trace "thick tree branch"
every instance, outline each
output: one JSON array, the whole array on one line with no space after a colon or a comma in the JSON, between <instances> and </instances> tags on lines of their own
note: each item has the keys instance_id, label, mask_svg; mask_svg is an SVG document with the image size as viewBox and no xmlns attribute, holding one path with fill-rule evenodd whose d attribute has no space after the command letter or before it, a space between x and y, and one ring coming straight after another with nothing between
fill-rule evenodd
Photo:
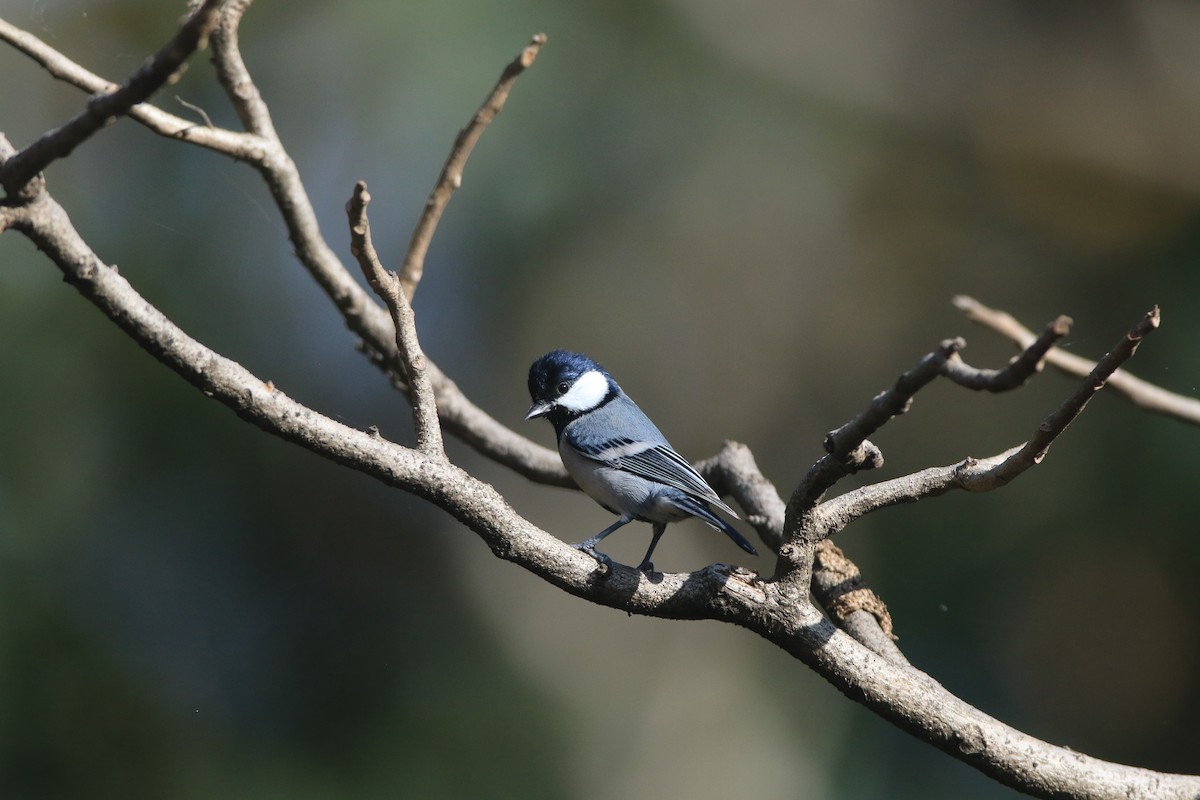
<instances>
[{"instance_id":1,"label":"thick tree branch","mask_svg":"<svg viewBox=\"0 0 1200 800\"><path fill-rule=\"evenodd\" d=\"M132 107L148 98L165 84L173 80L188 58L198 49L204 47L209 34L217 24L222 0L205 0L183 24L177 34L130 76L120 89L91 97L83 111L63 125L45 134L8 160L0 170L0 184L10 196L17 194L36 175L52 162L68 155L88 138L117 117L128 113Z\"/></svg>"},{"instance_id":2,"label":"thick tree branch","mask_svg":"<svg viewBox=\"0 0 1200 800\"><path fill-rule=\"evenodd\" d=\"M716 566L688 574L648 575L616 564L602 580L597 577L593 559L532 525L515 513L496 491L447 462L341 425L288 398L277 388L190 338L136 292L127 281L92 252L71 225L64 210L43 190L18 207L7 209L12 220L63 272L67 280L147 351L198 388L260 428L424 498L448 511L480 536L495 553L577 596L629 612L678 619L710 618L730 622L763 636L813 667L846 694L926 740L1012 786L1043 797L1143 798L1188 797L1200 792L1200 778L1159 773L1105 762L1055 747L1014 730L972 708L918 671L878 656L826 621L817 609L785 583L764 582L752 573ZM765 487L749 482L743 491L761 493Z\"/></svg>"},{"instance_id":3,"label":"thick tree branch","mask_svg":"<svg viewBox=\"0 0 1200 800\"><path fill-rule=\"evenodd\" d=\"M399 276L385 269L379 259L371 238L367 207L371 199L365 183L359 180L347 205L347 211L351 235L351 251L355 255L368 282L390 310L395 327L395 339L405 371L412 408L418 449L432 457L445 457L435 398L428 374L426 360L419 343L413 309L402 287Z\"/></svg>"},{"instance_id":4,"label":"thick tree branch","mask_svg":"<svg viewBox=\"0 0 1200 800\"><path fill-rule=\"evenodd\" d=\"M894 642L893 624L885 604L866 584L856 566L827 539L816 544L813 568L812 593L834 622L874 652L897 663L908 664ZM776 488L760 471L750 449L739 443L727 442L717 455L695 465L719 494L731 495L746 512L746 519L755 529L764 543L776 552L781 545L786 507Z\"/></svg>"},{"instance_id":5,"label":"thick tree branch","mask_svg":"<svg viewBox=\"0 0 1200 800\"><path fill-rule=\"evenodd\" d=\"M1155 772L1101 761L1039 741L979 712L906 663L894 644L876 637L877 599L862 589L857 572L828 541L817 541L811 554L818 562L812 588L847 630L867 619L866 630L855 635L871 643L866 647L827 621L793 580L765 581L749 571L717 565L688 574L646 574L617 564L600 580L594 560L522 519L495 490L436 455L395 445L374 434L353 430L301 405L238 365L196 342L141 297L115 269L103 263L74 230L64 210L37 183L18 203L0 209L0 228L12 226L27 234L76 288L147 351L199 389L264 430L421 497L449 512L482 538L496 554L576 596L628 612L677 619L716 619L747 628L802 660L846 694L910 732L1011 786L1041 797L1140 798L1200 796L1200 778ZM704 467L748 510L752 523L786 548L792 542L782 534L790 512L746 452L731 444ZM837 480L837 472L881 464L881 455L864 437L906 408L923 381L916 375L906 400L884 395L875 416L850 433L839 427L829 453L836 463L818 478ZM351 278L362 298L331 294L351 325L373 330L366 349L388 360L389 370L404 370L398 328ZM265 152L257 166L269 180L282 178L276 198L289 224L289 234L312 211L294 168L280 144L254 133ZM989 389L1036 365L1035 352L1004 378L951 366L961 344L949 343L939 368ZM344 268L336 256L326 263L315 222L298 233L310 237L314 250L301 258L314 274L327 269L325 289L338 288ZM1104 380L1079 389L1043 427L1061 432ZM497 451L492 436L513 433L498 423L472 419L466 429L481 439L480 449ZM537 463L538 452L513 434L508 454L519 471ZM430 363L430 382L445 420L448 405L470 402L454 387L444 403L445 386ZM975 462L952 469L991 471L1004 464L1012 453L996 463ZM831 508L842 498L816 506L825 490L813 493L815 482L805 494L811 507ZM539 474L551 483L562 472L558 464ZM1057 432L1043 443L1027 445L1038 459ZM0 169L12 150L0 135ZM240 2L230 18L233 30L248 2ZM1131 356L1137 341L1129 339L1123 359Z\"/></svg>"},{"instance_id":6,"label":"thick tree branch","mask_svg":"<svg viewBox=\"0 0 1200 800\"><path fill-rule=\"evenodd\" d=\"M1121 369L1108 378L1109 387L1126 397L1138 407L1200 426L1200 400L1170 392ZM970 320L986 327L1013 341L1018 347L1025 348L1035 338L1034 334L1005 312L991 308L968 296L962 295L954 297L953 302ZM1089 375L1096 363L1058 348L1052 348L1046 353L1045 362L1069 375L1080 377Z\"/></svg>"},{"instance_id":7,"label":"thick tree branch","mask_svg":"<svg viewBox=\"0 0 1200 800\"><path fill-rule=\"evenodd\" d=\"M1105 762L1033 739L970 707L922 673L876 656L825 620L803 597L789 597L778 584L763 583L750 573L715 567L683 575L648 576L618 564L602 582L595 578L594 560L525 521L491 488L444 461L345 426L306 408L248 371L193 340L136 293L120 274L97 258L77 235L60 206L45 194L23 208L18 224L65 273L67 280L161 362L256 426L433 502L474 530L496 553L578 597L630 612L679 619L721 619L758 633L804 661L854 699L1003 782L1039 796L1078 796L1082 798L1186 798L1200 792L1200 777L1164 774Z\"/></svg>"},{"instance_id":8,"label":"thick tree branch","mask_svg":"<svg viewBox=\"0 0 1200 800\"><path fill-rule=\"evenodd\" d=\"M495 490L449 463L339 424L288 398L283 392L192 339L141 297L116 270L100 261L75 232L63 210L45 193L20 208L16 223L63 271L66 279L150 353L205 393L262 429L433 502L476 532L498 554L574 595L628 612L677 619L714 618L744 627L773 642L811 666L851 698L871 708L913 733L1007 784L1041 797L1122 798L1188 798L1200 793L1200 778L1162 773L1105 762L1042 742L979 712L918 671L877 656L824 619L805 598L791 596L783 585L760 581L753 573L716 566L687 574L656 574L653 580L641 572L616 564L604 580L596 579L594 559L533 526L514 512Z\"/></svg>"}]
</instances>

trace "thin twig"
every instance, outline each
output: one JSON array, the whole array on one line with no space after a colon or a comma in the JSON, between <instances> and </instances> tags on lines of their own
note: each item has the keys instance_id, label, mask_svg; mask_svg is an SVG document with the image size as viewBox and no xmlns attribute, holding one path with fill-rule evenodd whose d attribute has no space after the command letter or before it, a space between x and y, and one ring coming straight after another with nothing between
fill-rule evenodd
<instances>
[{"instance_id":1,"label":"thin twig","mask_svg":"<svg viewBox=\"0 0 1200 800\"><path fill-rule=\"evenodd\" d=\"M943 375L957 384L967 388L997 393L1014 389L1023 385L1041 368L1044 358L1053 345L1070 331L1072 320L1066 316L1060 316L1046 326L1040 336L1033 338L1024 345L1023 351L1001 370L975 368L965 364L956 351L948 358L943 368Z\"/></svg>"},{"instance_id":2,"label":"thin twig","mask_svg":"<svg viewBox=\"0 0 1200 800\"><path fill-rule=\"evenodd\" d=\"M1120 365L1133 356L1144 337L1158 328L1160 321L1159 308L1155 305L1120 341L1112 350L1101 359L1063 404L1045 419L1033 437L1017 452L1008 457L1004 462L983 474L971 477L964 488L974 491L996 488L991 483L1002 486L1030 467L1041 462L1052 443L1082 411L1093 396L1103 387Z\"/></svg>"},{"instance_id":3,"label":"thin twig","mask_svg":"<svg viewBox=\"0 0 1200 800\"><path fill-rule=\"evenodd\" d=\"M1108 380L1108 386L1127 398L1138 407L1195 425L1200 425L1200 400L1171 392L1121 369L1112 374ZM1024 349L1035 335L1009 314L989 307L969 296L961 295L953 298L953 304L971 320L998 333ZM1095 366L1095 362L1053 347L1046 353L1045 362L1065 373L1077 377L1087 376Z\"/></svg>"},{"instance_id":4,"label":"thin twig","mask_svg":"<svg viewBox=\"0 0 1200 800\"><path fill-rule=\"evenodd\" d=\"M547 41L547 37L543 32L533 36L531 41L514 60L505 67L499 80L468 124L458 133L453 146L414 230L400 270L401 285L407 297L411 300L423 275L425 257L441 217L455 190L461 186L464 167L476 144L492 120L500 113L517 78L533 64L538 54Z\"/></svg>"},{"instance_id":5,"label":"thin twig","mask_svg":"<svg viewBox=\"0 0 1200 800\"><path fill-rule=\"evenodd\" d=\"M986 459L969 458L954 465L930 468L898 478L862 487L822 503L814 512L813 528L819 536L826 537L839 531L863 515L882 508L938 496L954 489L983 492L999 489L1043 460L1049 448L1119 367L1132 357L1141 341L1158 327L1161 320L1156 306L1138 322L1059 406L1045 418L1028 442Z\"/></svg>"},{"instance_id":6,"label":"thin twig","mask_svg":"<svg viewBox=\"0 0 1200 800\"><path fill-rule=\"evenodd\" d=\"M178 95L175 95L174 99L179 104L185 108L199 115L202 119L206 128L211 130L216 128L207 112L199 106L185 100Z\"/></svg>"},{"instance_id":7,"label":"thin twig","mask_svg":"<svg viewBox=\"0 0 1200 800\"><path fill-rule=\"evenodd\" d=\"M161 136L183 140L246 161L252 145L249 135L217 127L199 127L192 121L164 111L149 103L143 102L135 105L128 111L128 116ZM119 85L91 72L48 45L37 37L0 19L0 41L5 41L43 67L50 76L93 94L112 93L119 89Z\"/></svg>"},{"instance_id":8,"label":"thin twig","mask_svg":"<svg viewBox=\"0 0 1200 800\"><path fill-rule=\"evenodd\" d=\"M219 25L213 35L213 62L220 82L246 130L269 141L278 141L268 108L250 74L241 55L238 38L238 29L243 16L253 0L229 0L222 13Z\"/></svg>"},{"instance_id":9,"label":"thin twig","mask_svg":"<svg viewBox=\"0 0 1200 800\"><path fill-rule=\"evenodd\" d=\"M203 4L184 22L177 33L152 57L133 73L118 90L92 97L83 111L61 126L44 134L6 162L0 170L0 183L11 197L51 163L68 155L79 145L115 118L128 113L137 104L145 100L167 83L173 80L188 58L198 49L204 47L208 36L217 24L222 0L204 0Z\"/></svg>"},{"instance_id":10,"label":"thin twig","mask_svg":"<svg viewBox=\"0 0 1200 800\"><path fill-rule=\"evenodd\" d=\"M401 288L399 276L384 268L373 245L367 211L370 198L365 182L359 180L346 207L351 235L351 251L358 261L366 279L391 312L395 328L395 340L406 372L418 449L430 457L445 457L436 401L417 334L413 309Z\"/></svg>"},{"instance_id":11,"label":"thin twig","mask_svg":"<svg viewBox=\"0 0 1200 800\"><path fill-rule=\"evenodd\" d=\"M878 469L884 462L882 451L867 438L893 418L910 410L917 392L941 375L967 388L997 392L1013 389L1024 384L1037 370L1048 348L1069 331L1071 320L1061 316L1048 325L1041 336L1033 337L1022 353L1003 370L989 370L972 367L962 361L960 353L967 343L960 337L946 340L898 378L895 384L874 397L861 412L845 424L826 435L824 443L827 454L814 463L799 482L788 501L775 573L775 578L793 583L799 593L811 590L813 565L818 543L830 536L830 528L818 505L826 492L845 476L867 469Z\"/></svg>"},{"instance_id":12,"label":"thin twig","mask_svg":"<svg viewBox=\"0 0 1200 800\"><path fill-rule=\"evenodd\" d=\"M845 424L827 434L824 444L829 457L819 460L799 484L791 501L799 512L813 507L830 487L844 476L865 468L876 468L882 464L882 457L864 462L855 449L869 443L865 440L895 416L905 413L910 409L916 393L940 375L965 388L995 392L1009 391L1023 385L1038 369L1048 350L1070 330L1070 317L1061 316L1049 323L1040 336L1030 335L1021 354L1002 370L975 368L963 362L960 353L967 343L960 337L946 340L897 379L896 383L872 399L865 409Z\"/></svg>"}]
</instances>

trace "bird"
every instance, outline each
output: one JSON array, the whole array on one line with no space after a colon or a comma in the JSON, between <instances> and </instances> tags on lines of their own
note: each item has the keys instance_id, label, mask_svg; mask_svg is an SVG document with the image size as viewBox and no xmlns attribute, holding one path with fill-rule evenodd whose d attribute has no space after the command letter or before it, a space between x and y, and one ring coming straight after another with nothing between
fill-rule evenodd
<instances>
[{"instance_id":1,"label":"bird","mask_svg":"<svg viewBox=\"0 0 1200 800\"><path fill-rule=\"evenodd\" d=\"M667 525L693 516L724 533L747 554L758 555L754 547L730 524L713 512L713 506L736 519L738 515L724 502L687 460L680 456L654 424L601 365L586 355L557 348L534 361L529 371L528 386L532 402L525 419L545 418L553 425L563 466L581 489L605 509L619 516L615 523L575 546L608 566L612 559L595 549L604 538L635 519L652 524L652 539L638 570L653 573L652 555Z\"/></svg>"}]
</instances>

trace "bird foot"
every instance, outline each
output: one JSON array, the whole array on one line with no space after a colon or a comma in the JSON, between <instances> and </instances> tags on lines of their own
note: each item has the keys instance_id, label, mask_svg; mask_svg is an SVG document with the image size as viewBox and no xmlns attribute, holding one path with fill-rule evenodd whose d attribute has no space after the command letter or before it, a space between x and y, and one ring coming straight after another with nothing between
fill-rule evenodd
<instances>
[{"instance_id":1,"label":"bird foot","mask_svg":"<svg viewBox=\"0 0 1200 800\"><path fill-rule=\"evenodd\" d=\"M613 561L609 556L596 550L592 544L585 542L574 546L579 550L590 555L597 560L600 574L605 577L612 572L613 566Z\"/></svg>"}]
</instances>

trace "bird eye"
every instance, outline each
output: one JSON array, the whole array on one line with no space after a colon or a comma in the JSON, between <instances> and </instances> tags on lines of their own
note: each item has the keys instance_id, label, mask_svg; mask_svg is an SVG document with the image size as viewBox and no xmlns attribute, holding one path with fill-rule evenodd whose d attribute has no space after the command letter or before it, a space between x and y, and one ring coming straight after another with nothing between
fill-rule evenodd
<instances>
[{"instance_id":1,"label":"bird eye","mask_svg":"<svg viewBox=\"0 0 1200 800\"><path fill-rule=\"evenodd\" d=\"M569 383L564 381L558 384L556 388L559 395L563 395L566 394L570 387Z\"/></svg>"}]
</instances>

